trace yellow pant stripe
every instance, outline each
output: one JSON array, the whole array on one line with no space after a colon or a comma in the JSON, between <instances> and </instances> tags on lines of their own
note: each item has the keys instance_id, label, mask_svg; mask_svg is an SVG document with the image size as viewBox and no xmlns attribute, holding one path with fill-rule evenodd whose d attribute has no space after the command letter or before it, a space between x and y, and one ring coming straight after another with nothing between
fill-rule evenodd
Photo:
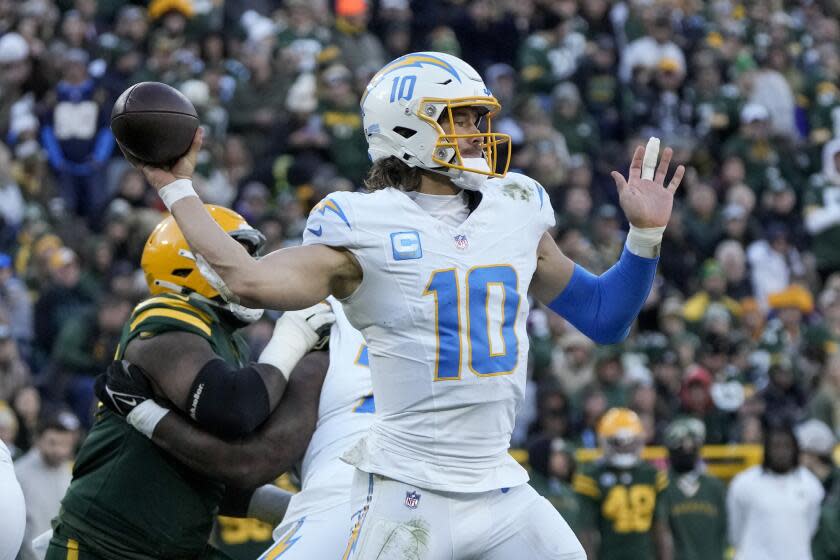
<instances>
[{"instance_id":1,"label":"yellow pant stripe","mask_svg":"<svg viewBox=\"0 0 840 560\"><path fill-rule=\"evenodd\" d=\"M73 539L68 539L67 544L67 555L66 560L78 560L79 556L79 551L78 542Z\"/></svg>"}]
</instances>

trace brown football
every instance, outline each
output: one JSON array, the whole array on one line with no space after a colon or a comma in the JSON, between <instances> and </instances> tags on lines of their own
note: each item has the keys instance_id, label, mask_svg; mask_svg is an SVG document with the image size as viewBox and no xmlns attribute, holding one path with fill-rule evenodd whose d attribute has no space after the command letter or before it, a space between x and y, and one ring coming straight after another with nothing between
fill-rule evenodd
<instances>
[{"instance_id":1,"label":"brown football","mask_svg":"<svg viewBox=\"0 0 840 560\"><path fill-rule=\"evenodd\" d=\"M191 102L178 90L168 85L157 82L142 82L131 86L122 93L115 103L111 115L111 129L119 146L125 155L144 163L161 166L171 165L187 152L199 124L197 112Z\"/></svg>"}]
</instances>

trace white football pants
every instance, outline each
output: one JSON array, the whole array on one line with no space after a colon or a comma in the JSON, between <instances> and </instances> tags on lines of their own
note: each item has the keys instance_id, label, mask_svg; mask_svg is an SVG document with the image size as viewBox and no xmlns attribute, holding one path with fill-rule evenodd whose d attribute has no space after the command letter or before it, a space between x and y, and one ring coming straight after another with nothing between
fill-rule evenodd
<instances>
[{"instance_id":1,"label":"white football pants","mask_svg":"<svg viewBox=\"0 0 840 560\"><path fill-rule=\"evenodd\" d=\"M401 560L406 558L424 560L586 560L584 550L569 526L552 505L527 484L512 488L476 493L456 493L432 491L356 470L351 495L351 509L353 513L353 529L341 560Z\"/></svg>"}]
</instances>

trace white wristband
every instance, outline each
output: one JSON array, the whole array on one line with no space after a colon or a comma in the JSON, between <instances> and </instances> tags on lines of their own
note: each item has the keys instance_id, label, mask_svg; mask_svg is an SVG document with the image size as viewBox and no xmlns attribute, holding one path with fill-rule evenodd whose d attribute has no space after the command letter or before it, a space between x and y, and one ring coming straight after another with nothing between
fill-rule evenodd
<instances>
[{"instance_id":1,"label":"white wristband","mask_svg":"<svg viewBox=\"0 0 840 560\"><path fill-rule=\"evenodd\" d=\"M290 336L281 338L275 335L269 342L259 357L258 362L268 364L280 370L283 376L288 380L296 365L311 348L310 341L300 337Z\"/></svg>"},{"instance_id":2,"label":"white wristband","mask_svg":"<svg viewBox=\"0 0 840 560\"><path fill-rule=\"evenodd\" d=\"M639 257L648 258L657 258L659 255L664 232L666 226L650 228L636 228L631 223L629 232L626 239L625 246L628 250Z\"/></svg>"},{"instance_id":3,"label":"white wristband","mask_svg":"<svg viewBox=\"0 0 840 560\"><path fill-rule=\"evenodd\" d=\"M171 411L159 405L153 399L147 399L132 410L126 417L127 422L142 434L151 439L154 431L159 422Z\"/></svg>"},{"instance_id":4,"label":"white wristband","mask_svg":"<svg viewBox=\"0 0 840 560\"><path fill-rule=\"evenodd\" d=\"M190 179L178 179L163 187L157 192L167 208L171 213L173 204L182 199L188 197L198 197Z\"/></svg>"}]
</instances>

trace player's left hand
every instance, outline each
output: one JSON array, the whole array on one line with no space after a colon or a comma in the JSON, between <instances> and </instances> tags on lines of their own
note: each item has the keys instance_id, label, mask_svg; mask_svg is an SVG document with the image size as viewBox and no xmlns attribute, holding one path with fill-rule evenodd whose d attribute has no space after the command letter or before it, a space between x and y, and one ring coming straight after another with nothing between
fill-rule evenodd
<instances>
[{"instance_id":1,"label":"player's left hand","mask_svg":"<svg viewBox=\"0 0 840 560\"><path fill-rule=\"evenodd\" d=\"M168 168L164 167L156 167L139 161L124 154L130 163L140 170L144 175L149 183L157 190L173 182L178 179L191 179L195 168L202 143L203 137L203 128L199 126L195 134L191 145L187 153L178 160L175 164Z\"/></svg>"},{"instance_id":2,"label":"player's left hand","mask_svg":"<svg viewBox=\"0 0 840 560\"><path fill-rule=\"evenodd\" d=\"M148 399L153 398L154 392L151 384L141 369L125 360L117 360L112 363L105 372L97 377L94 388L95 393L104 406L120 416L126 416L138 405Z\"/></svg>"},{"instance_id":3,"label":"player's left hand","mask_svg":"<svg viewBox=\"0 0 840 560\"><path fill-rule=\"evenodd\" d=\"M658 167L652 180L642 178L642 170L645 153L645 147L638 146L634 152L627 181L617 170L610 173L618 188L620 205L630 223L637 228L646 228L663 227L667 225L672 211L674 195L684 176L686 168L682 165L678 166L666 189L664 183L674 151L670 147L664 150Z\"/></svg>"}]
</instances>

